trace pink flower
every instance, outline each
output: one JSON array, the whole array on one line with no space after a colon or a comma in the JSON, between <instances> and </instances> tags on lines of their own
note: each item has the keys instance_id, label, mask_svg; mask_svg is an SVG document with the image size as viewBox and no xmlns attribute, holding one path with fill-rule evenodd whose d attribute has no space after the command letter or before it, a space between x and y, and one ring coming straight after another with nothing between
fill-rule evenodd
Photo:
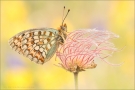
<instances>
[{"instance_id":1,"label":"pink flower","mask_svg":"<svg viewBox=\"0 0 135 90\"><path fill-rule=\"evenodd\" d=\"M60 65L65 69L69 71L74 73L77 72L84 71L85 69L94 68L98 65L94 63L95 58L99 58L105 61L104 59L109 56L113 54L113 52L117 50L114 45L114 44L109 41L110 39L119 37L119 36L115 34L110 32L111 31L103 31L92 29L89 29L85 30L79 30L72 32L68 35L66 40L63 46L58 50L56 54L60 58L61 62ZM112 64L110 63L106 61L107 63Z\"/></svg>"}]
</instances>

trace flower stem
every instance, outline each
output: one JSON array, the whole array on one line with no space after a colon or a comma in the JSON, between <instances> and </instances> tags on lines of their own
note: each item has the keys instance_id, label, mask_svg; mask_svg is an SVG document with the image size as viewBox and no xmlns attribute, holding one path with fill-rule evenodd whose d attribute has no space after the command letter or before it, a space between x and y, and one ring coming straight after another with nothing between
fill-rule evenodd
<instances>
[{"instance_id":1,"label":"flower stem","mask_svg":"<svg viewBox=\"0 0 135 90\"><path fill-rule=\"evenodd\" d=\"M75 72L74 75L75 87L76 90L78 90L78 72Z\"/></svg>"}]
</instances>

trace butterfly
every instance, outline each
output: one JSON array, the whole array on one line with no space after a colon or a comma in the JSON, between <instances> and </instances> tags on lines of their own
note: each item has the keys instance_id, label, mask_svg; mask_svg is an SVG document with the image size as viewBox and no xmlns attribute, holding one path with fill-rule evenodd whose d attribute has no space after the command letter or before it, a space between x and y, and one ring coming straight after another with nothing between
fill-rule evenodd
<instances>
[{"instance_id":1,"label":"butterfly","mask_svg":"<svg viewBox=\"0 0 135 90\"><path fill-rule=\"evenodd\" d=\"M51 59L54 54L57 50L59 46L63 44L67 36L67 25L65 24L63 24L65 19L67 16L70 10L69 8L68 11L65 17L64 18L64 20L62 17L62 24L59 29L47 28L42 28L26 30L21 32L17 34L11 38L10 37L9 43L10 47L20 54L21 54L29 58L30 60L35 62L39 64L43 64ZM64 16L64 11L63 10L63 14ZM65 7L64 5L64 9L65 11Z\"/></svg>"}]
</instances>

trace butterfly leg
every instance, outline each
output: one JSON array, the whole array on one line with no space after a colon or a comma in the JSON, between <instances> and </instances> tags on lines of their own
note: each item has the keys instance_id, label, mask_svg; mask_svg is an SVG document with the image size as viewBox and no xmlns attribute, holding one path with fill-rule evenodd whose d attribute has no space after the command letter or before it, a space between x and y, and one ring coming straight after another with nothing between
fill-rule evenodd
<instances>
[{"instance_id":1,"label":"butterfly leg","mask_svg":"<svg viewBox=\"0 0 135 90\"><path fill-rule=\"evenodd\" d=\"M57 39L57 40L59 44L63 45L64 41L64 39L59 35Z\"/></svg>"}]
</instances>

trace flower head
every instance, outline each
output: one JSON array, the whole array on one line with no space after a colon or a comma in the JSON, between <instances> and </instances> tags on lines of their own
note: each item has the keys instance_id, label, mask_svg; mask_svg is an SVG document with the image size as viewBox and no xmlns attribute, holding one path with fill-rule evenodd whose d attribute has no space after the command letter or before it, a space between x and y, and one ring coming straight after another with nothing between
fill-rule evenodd
<instances>
[{"instance_id":1,"label":"flower head","mask_svg":"<svg viewBox=\"0 0 135 90\"><path fill-rule=\"evenodd\" d=\"M103 60L107 57L111 55L113 52L117 50L114 45L114 44L109 41L109 40L113 38L117 38L118 36L113 33L112 33L108 31L103 31L92 29L89 29L85 30L78 30L73 32L68 35L66 40L63 46L58 50L56 54L60 58L61 62L60 65L65 69L71 72L78 72L86 70L84 69L94 68L98 65L94 63L94 59L97 57Z\"/></svg>"}]
</instances>

